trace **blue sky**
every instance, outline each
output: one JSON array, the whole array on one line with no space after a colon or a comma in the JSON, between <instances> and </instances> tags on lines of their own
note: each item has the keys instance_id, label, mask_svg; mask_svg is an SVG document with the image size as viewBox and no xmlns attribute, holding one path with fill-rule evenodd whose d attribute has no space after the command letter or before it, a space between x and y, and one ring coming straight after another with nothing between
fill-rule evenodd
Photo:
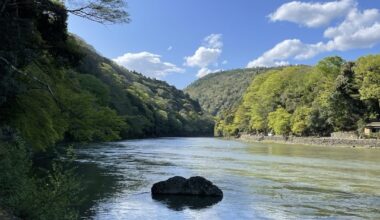
<instances>
[{"instance_id":1,"label":"blue sky","mask_svg":"<svg viewBox=\"0 0 380 220\"><path fill-rule=\"evenodd\" d=\"M218 0L128 0L128 11L131 17L131 23L119 25L103 25L73 16L69 16L69 31L78 35L92 45L104 56L114 60L125 67L139 71L148 76L158 78L166 81L170 84L182 89L198 78L215 71L258 66L270 66L290 64L314 64L320 59L327 56L338 55L348 60L353 60L362 55L379 53L380 45L380 3L376 0L360 0L300 1L296 2L276 0L255 1L247 0L224 1Z\"/></svg>"}]
</instances>

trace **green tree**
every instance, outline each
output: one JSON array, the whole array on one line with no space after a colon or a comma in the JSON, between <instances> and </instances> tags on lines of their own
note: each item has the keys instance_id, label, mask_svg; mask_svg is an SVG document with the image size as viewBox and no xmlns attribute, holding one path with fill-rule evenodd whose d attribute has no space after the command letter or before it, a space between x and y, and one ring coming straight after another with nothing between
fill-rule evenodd
<instances>
[{"instance_id":1,"label":"green tree","mask_svg":"<svg viewBox=\"0 0 380 220\"><path fill-rule=\"evenodd\" d=\"M345 64L345 60L340 57L336 56L332 56L334 57L327 57L317 63L316 68L324 74L325 75L334 78L340 73L341 69L341 67Z\"/></svg>"},{"instance_id":2,"label":"green tree","mask_svg":"<svg viewBox=\"0 0 380 220\"><path fill-rule=\"evenodd\" d=\"M371 55L359 58L354 68L355 76L356 80L360 87L359 88L360 98L363 100L370 100L368 99L379 100L380 98L380 55Z\"/></svg>"},{"instance_id":3,"label":"green tree","mask_svg":"<svg viewBox=\"0 0 380 220\"><path fill-rule=\"evenodd\" d=\"M285 135L289 134L290 130L290 126L291 114L287 112L284 108L280 107L276 109L276 111L269 113L268 118L268 122L269 128L273 129L274 132L279 135Z\"/></svg>"},{"instance_id":4,"label":"green tree","mask_svg":"<svg viewBox=\"0 0 380 220\"><path fill-rule=\"evenodd\" d=\"M312 111L312 109L308 107L300 106L302 107L298 107L293 114L291 120L291 130L294 134L299 135L305 135L310 125L310 115Z\"/></svg>"},{"instance_id":5,"label":"green tree","mask_svg":"<svg viewBox=\"0 0 380 220\"><path fill-rule=\"evenodd\" d=\"M334 90L331 94L328 101L328 122L331 124L335 131L351 131L357 129L357 122L363 114L365 107L359 97L358 87L354 80L354 73L352 68L355 64L350 62L345 64L342 68L341 73L336 77L335 81Z\"/></svg>"}]
</instances>

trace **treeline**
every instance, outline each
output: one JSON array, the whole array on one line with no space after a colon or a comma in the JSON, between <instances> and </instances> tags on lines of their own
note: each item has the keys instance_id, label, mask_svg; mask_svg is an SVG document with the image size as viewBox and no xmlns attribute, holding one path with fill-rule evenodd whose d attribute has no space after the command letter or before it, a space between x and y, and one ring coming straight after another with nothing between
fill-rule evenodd
<instances>
[{"instance_id":1,"label":"treeline","mask_svg":"<svg viewBox=\"0 0 380 220\"><path fill-rule=\"evenodd\" d=\"M80 187L69 166L61 161L59 152L64 151L56 147L58 143L79 142L110 141L127 138L171 136L207 135L213 132L213 120L203 113L198 103L182 92L164 82L148 78L140 74L126 70L98 54L81 40L67 33L67 10L59 1L41 0L17 0L0 2L0 206L7 208L20 217L27 219L77 219L77 191Z\"/></svg>"},{"instance_id":2,"label":"treeline","mask_svg":"<svg viewBox=\"0 0 380 220\"><path fill-rule=\"evenodd\" d=\"M242 133L273 133L279 135L316 136L327 136L334 131L357 131L360 135L366 122L379 119L380 113L379 101L380 97L380 55L370 55L359 58L356 62L348 62L339 57L329 57L322 60L314 67L304 66L294 66L271 70L254 78L237 107L228 110L218 117L215 128L215 135L220 136L230 136Z\"/></svg>"}]
</instances>

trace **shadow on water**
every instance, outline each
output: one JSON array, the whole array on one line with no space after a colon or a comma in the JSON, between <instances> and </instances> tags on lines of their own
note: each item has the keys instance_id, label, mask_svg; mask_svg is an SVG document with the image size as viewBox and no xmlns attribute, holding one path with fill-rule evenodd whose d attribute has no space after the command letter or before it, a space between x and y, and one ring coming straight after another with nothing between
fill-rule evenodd
<instances>
[{"instance_id":1,"label":"shadow on water","mask_svg":"<svg viewBox=\"0 0 380 220\"><path fill-rule=\"evenodd\" d=\"M175 211L181 211L185 209L186 208L197 210L207 208L212 206L216 204L222 200L222 197L204 197L200 196L178 195L152 195L152 199L159 202L163 204L168 208Z\"/></svg>"},{"instance_id":2,"label":"shadow on water","mask_svg":"<svg viewBox=\"0 0 380 220\"><path fill-rule=\"evenodd\" d=\"M86 219L96 214L91 208L106 198L110 198L120 191L120 187L118 184L120 177L118 176L108 174L110 169L107 170L98 166L97 164L93 163L77 163L77 171L81 174L80 177L82 181L83 186L83 190L80 195L83 201L83 204L80 210L80 215Z\"/></svg>"}]
</instances>

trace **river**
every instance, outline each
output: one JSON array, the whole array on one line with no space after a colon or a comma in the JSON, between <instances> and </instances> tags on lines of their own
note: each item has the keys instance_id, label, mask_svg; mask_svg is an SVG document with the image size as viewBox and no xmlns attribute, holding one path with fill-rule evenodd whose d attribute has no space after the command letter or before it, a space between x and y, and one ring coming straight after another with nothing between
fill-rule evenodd
<instances>
[{"instance_id":1,"label":"river","mask_svg":"<svg viewBox=\"0 0 380 220\"><path fill-rule=\"evenodd\" d=\"M84 219L97 219L101 220L116 219L229 219L372 219L380 219L380 149L371 149L303 146L274 144L250 143L212 138L160 138L156 139L132 140L119 142L87 145L77 150L79 170L89 187L84 193L87 199L81 214ZM224 196L221 201L195 200L188 198L152 199L150 192L150 188L154 182L163 180L176 175L187 177L198 175L206 177L223 190Z\"/></svg>"}]
</instances>

